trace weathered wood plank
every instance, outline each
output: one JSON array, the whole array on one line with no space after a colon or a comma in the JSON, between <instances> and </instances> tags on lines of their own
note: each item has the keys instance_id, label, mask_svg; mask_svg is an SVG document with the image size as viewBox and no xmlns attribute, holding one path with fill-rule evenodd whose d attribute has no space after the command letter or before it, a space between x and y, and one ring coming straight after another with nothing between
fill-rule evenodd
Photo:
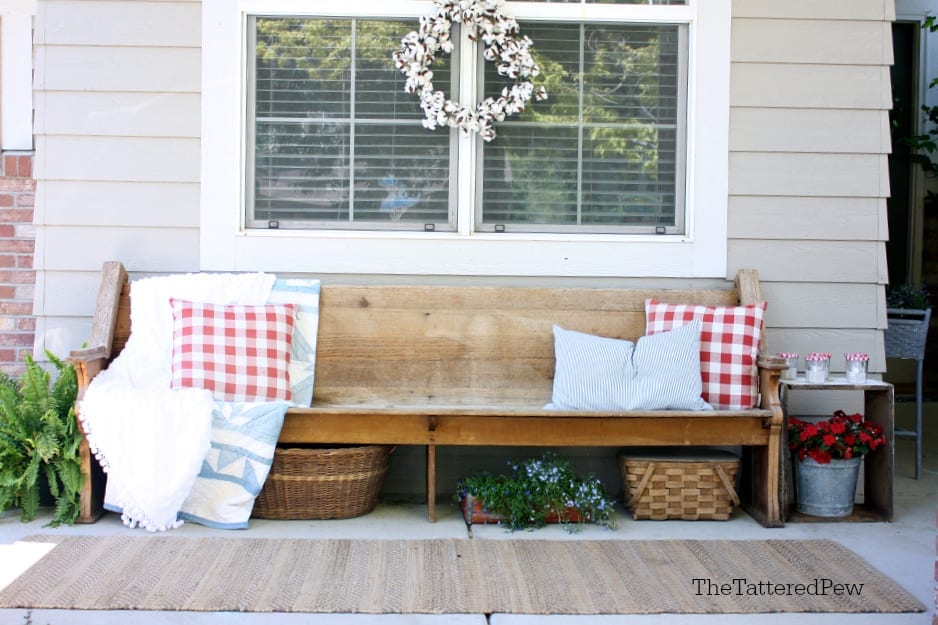
<instances>
[{"instance_id":1,"label":"weathered wood plank","mask_svg":"<svg viewBox=\"0 0 938 625\"><path fill-rule=\"evenodd\" d=\"M740 269L736 275L736 286L738 293L739 303L743 305L751 305L763 302L764 300L761 292L758 272L753 269ZM763 330L760 342L760 353L764 354L767 353L767 341L763 323Z\"/></svg>"},{"instance_id":2,"label":"weathered wood plank","mask_svg":"<svg viewBox=\"0 0 938 625\"><path fill-rule=\"evenodd\" d=\"M735 304L738 296L732 289L684 290L639 289L531 288L424 286L392 287L323 285L319 338L317 349L316 400L356 402L383 398L390 401L411 401L420 397L433 397L435 401L472 400L499 403L511 402L513 397L543 404L550 401L554 361L552 327L555 323L571 330L635 341L645 333L644 301L648 298L680 303Z\"/></svg>"},{"instance_id":3,"label":"weathered wood plank","mask_svg":"<svg viewBox=\"0 0 938 625\"><path fill-rule=\"evenodd\" d=\"M765 445L768 440L765 411L760 411L761 416L734 414L701 418L701 413L631 413L621 416L520 416L509 414L475 415L470 408L436 416L433 430L428 427L428 417L394 411L370 412L362 410L349 413L338 408L334 411L290 410L279 437L282 442L355 443L525 446L692 445Z\"/></svg>"},{"instance_id":4,"label":"weathered wood plank","mask_svg":"<svg viewBox=\"0 0 938 625\"><path fill-rule=\"evenodd\" d=\"M123 288L128 282L128 275L122 264L118 262L110 261L105 263L102 272L102 278L98 293L90 340L90 347L101 346L105 348L105 357L111 357L115 332L118 322L120 311L120 301Z\"/></svg>"}]
</instances>

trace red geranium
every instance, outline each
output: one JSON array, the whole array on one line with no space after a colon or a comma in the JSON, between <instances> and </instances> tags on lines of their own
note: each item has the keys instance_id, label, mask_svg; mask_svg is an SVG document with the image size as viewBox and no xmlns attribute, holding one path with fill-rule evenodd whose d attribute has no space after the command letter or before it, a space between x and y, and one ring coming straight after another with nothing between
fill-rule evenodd
<instances>
[{"instance_id":1,"label":"red geranium","mask_svg":"<svg viewBox=\"0 0 938 625\"><path fill-rule=\"evenodd\" d=\"M887 441L880 425L857 414L849 415L840 410L835 412L831 418L819 422L811 423L795 418L789 418L789 446L799 460L809 457L821 464L827 464L833 459L847 459L863 456L875 450Z\"/></svg>"}]
</instances>

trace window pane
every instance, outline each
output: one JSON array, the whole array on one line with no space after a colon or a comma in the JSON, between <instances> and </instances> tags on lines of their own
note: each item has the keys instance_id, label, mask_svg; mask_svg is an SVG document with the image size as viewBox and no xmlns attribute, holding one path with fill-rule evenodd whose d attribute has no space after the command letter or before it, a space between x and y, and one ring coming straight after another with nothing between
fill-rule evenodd
<instances>
[{"instance_id":1,"label":"window pane","mask_svg":"<svg viewBox=\"0 0 938 625\"><path fill-rule=\"evenodd\" d=\"M684 173L682 156L685 85L681 26L672 25L604 24L550 24L525 24L525 32L531 37L549 99L529 106L521 116L509 118L496 127L497 139L483 146L482 210L481 229L490 230L496 226L525 231L559 229L607 232L654 232L661 226L668 232L683 232ZM487 94L499 91L504 80L486 62L485 89Z\"/></svg>"},{"instance_id":2,"label":"window pane","mask_svg":"<svg viewBox=\"0 0 938 625\"><path fill-rule=\"evenodd\" d=\"M251 139L248 226L266 228L275 220L280 228L334 228L423 229L428 222L438 229L451 229L456 221L450 217L450 132L428 133L422 126L423 113L416 97L403 91L403 80L390 55L414 24L407 21L256 17L251 20L256 38L253 56L252 113L254 134ZM452 77L449 56L434 61L435 82L448 90Z\"/></svg>"},{"instance_id":3,"label":"window pane","mask_svg":"<svg viewBox=\"0 0 938 625\"><path fill-rule=\"evenodd\" d=\"M350 100L351 54L337 55L333 52L349 45L351 32L349 20L320 20L257 18L256 67L256 113L258 117L347 117L350 113Z\"/></svg>"},{"instance_id":4,"label":"window pane","mask_svg":"<svg viewBox=\"0 0 938 625\"><path fill-rule=\"evenodd\" d=\"M304 219L348 220L349 191L349 126L344 124L292 122L257 122L256 129L255 188L254 219L264 223L257 226L262 227L269 221L284 221Z\"/></svg>"},{"instance_id":5,"label":"window pane","mask_svg":"<svg viewBox=\"0 0 938 625\"><path fill-rule=\"evenodd\" d=\"M355 219L362 220L416 222L422 230L424 223L446 223L449 217L449 193L448 180L449 138L446 132L429 132L420 125L410 126L383 124L368 125L359 124L356 133Z\"/></svg>"},{"instance_id":6,"label":"window pane","mask_svg":"<svg viewBox=\"0 0 938 625\"><path fill-rule=\"evenodd\" d=\"M497 138L485 147L483 207L485 224L534 224L575 225L577 221L576 207L577 187L578 132L575 127L546 127L503 123L496 126Z\"/></svg>"}]
</instances>

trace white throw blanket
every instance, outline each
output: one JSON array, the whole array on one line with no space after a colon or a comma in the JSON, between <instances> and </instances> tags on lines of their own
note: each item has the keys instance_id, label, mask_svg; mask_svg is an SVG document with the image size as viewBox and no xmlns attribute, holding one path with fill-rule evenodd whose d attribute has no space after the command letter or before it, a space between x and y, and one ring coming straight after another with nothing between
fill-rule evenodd
<instances>
[{"instance_id":1,"label":"white throw blanket","mask_svg":"<svg viewBox=\"0 0 938 625\"><path fill-rule=\"evenodd\" d=\"M173 318L169 301L171 297L215 304L263 305L267 300L275 278L272 274L188 274L143 279L134 282L131 300L132 333L124 349L108 368L95 377L84 395L79 414L92 450L108 474L105 504L109 509L122 511L122 520L130 527L142 526L152 532L180 526L177 514L193 486L210 444L214 401L210 392L199 389L171 390L172 368Z\"/></svg>"}]
</instances>

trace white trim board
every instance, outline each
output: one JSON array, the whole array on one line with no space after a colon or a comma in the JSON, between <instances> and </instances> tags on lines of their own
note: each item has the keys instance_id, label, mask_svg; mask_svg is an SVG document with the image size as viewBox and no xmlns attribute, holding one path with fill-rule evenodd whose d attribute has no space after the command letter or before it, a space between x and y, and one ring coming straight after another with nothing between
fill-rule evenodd
<instances>
[{"instance_id":1,"label":"white trim board","mask_svg":"<svg viewBox=\"0 0 938 625\"><path fill-rule=\"evenodd\" d=\"M257 0L204 0L202 6L202 107L200 267L205 270L311 271L321 273L349 273L446 275L726 277L727 270L727 224L731 0L693 1L673 14L690 21L689 98L687 196L688 230L687 235L647 237L630 236L394 233L310 231L248 232L242 227L243 199L243 114L244 54L243 31L246 14L256 9L267 14L300 9L295 0L270 0L259 8ZM418 9L417 15L430 12L433 3L408 0L388 0L381 11L397 15ZM300 4L305 14L328 5L335 14L335 3L309 0ZM354 0L342 7L353 9Z\"/></svg>"}]
</instances>

